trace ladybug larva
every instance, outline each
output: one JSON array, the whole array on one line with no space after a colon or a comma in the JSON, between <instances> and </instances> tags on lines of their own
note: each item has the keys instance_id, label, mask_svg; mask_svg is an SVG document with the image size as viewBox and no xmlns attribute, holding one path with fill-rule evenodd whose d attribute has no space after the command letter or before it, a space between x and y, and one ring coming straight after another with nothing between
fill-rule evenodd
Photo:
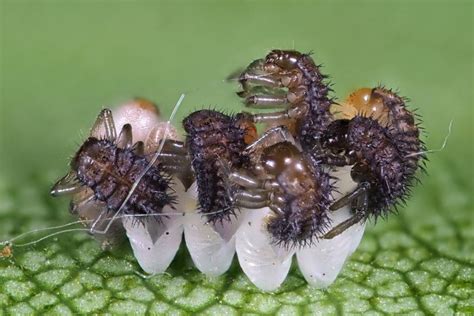
<instances>
[{"instance_id":1,"label":"ladybug larva","mask_svg":"<svg viewBox=\"0 0 474 316\"><path fill-rule=\"evenodd\" d=\"M404 202L410 192L411 188L418 180L416 174L419 169L424 169L426 147L420 137L420 129L413 112L406 108L406 100L390 90L380 86L372 89L368 88L359 89L350 95L347 100L340 105L335 105L334 114L339 118L330 124L321 139L321 149L318 155L322 162L330 166L352 166L351 177L358 184L356 189L334 203L330 208L335 210L345 205L350 205L354 213L352 217L339 225L326 234L325 238L332 238L355 223L365 220L370 217L384 216L395 210L400 203Z\"/></svg>"}]
</instances>

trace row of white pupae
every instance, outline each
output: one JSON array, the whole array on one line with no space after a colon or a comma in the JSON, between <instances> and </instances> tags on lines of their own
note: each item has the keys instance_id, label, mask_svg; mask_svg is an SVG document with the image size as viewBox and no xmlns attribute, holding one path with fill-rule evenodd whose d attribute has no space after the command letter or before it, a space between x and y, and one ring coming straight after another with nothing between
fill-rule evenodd
<instances>
[{"instance_id":1,"label":"row of white pupae","mask_svg":"<svg viewBox=\"0 0 474 316\"><path fill-rule=\"evenodd\" d=\"M301 272L310 285L317 288L325 288L332 284L340 272L347 258L356 250L364 233L365 223L361 222L351 227L331 240L322 239L310 246L293 249L288 249L273 245L265 228L265 218L271 212L269 207L255 210L241 209L236 218L223 224L209 225L203 216L197 212L197 191L194 183L186 192L180 181L174 181L174 189L177 194L177 203L174 211L170 208L162 211L166 213L177 213L163 218L162 223L158 224L157 219L141 218L141 224L129 217L122 218L122 222L136 258L142 269L149 274L156 274L165 272L179 249L184 234L185 243L197 269L206 275L217 276L227 272L236 253L241 268L255 286L264 291L275 291L284 281L289 271L294 254ZM117 134L123 125L129 123L132 127L134 142L144 141L151 128L158 126L164 130L168 129L167 138L182 140L177 129L160 119L158 110L150 107L144 107L133 100L113 110ZM339 179L336 184L335 199L353 190L355 185L350 176L350 167L335 170L332 175ZM333 226L351 217L348 206L330 214Z\"/></svg>"}]
</instances>

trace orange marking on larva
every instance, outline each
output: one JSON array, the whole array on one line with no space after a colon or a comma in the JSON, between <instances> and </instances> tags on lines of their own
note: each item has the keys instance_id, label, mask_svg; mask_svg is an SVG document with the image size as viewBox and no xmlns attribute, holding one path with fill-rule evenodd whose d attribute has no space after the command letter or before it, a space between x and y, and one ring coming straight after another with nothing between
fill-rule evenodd
<instances>
[{"instance_id":1,"label":"orange marking on larva","mask_svg":"<svg viewBox=\"0 0 474 316\"><path fill-rule=\"evenodd\" d=\"M389 108L384 104L383 99L373 94L373 89L369 88L360 88L349 95L347 99L340 104L334 104L331 108L331 112L339 119L351 119L357 115L370 118L376 119L381 125L386 126L389 124Z\"/></svg>"},{"instance_id":2,"label":"orange marking on larva","mask_svg":"<svg viewBox=\"0 0 474 316\"><path fill-rule=\"evenodd\" d=\"M245 130L244 141L246 144L250 144L254 142L257 139L258 135L256 127L254 124L246 124L244 127Z\"/></svg>"}]
</instances>

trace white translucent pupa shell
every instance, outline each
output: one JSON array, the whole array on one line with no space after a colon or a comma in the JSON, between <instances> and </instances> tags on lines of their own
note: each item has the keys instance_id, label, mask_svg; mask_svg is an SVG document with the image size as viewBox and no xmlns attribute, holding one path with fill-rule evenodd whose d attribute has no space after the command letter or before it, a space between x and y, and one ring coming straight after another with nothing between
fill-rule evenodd
<instances>
[{"instance_id":1,"label":"white translucent pupa shell","mask_svg":"<svg viewBox=\"0 0 474 316\"><path fill-rule=\"evenodd\" d=\"M194 214L187 214L184 223L184 227L185 239L188 250L196 267L203 273L210 276L217 276L226 272L230 266L235 252L235 232L239 226L240 222L238 218L230 222L220 223L215 224L207 223L205 218L200 214L196 214L197 207L191 211ZM197 200L196 184L194 183L188 191L191 197Z\"/></svg>"},{"instance_id":2,"label":"white translucent pupa shell","mask_svg":"<svg viewBox=\"0 0 474 316\"><path fill-rule=\"evenodd\" d=\"M296 253L298 265L303 275L309 284L318 288L323 288L332 284L341 270L346 260L355 250L360 242L365 228L364 224L355 225L341 234L329 240L321 239L312 245L292 250L285 249L271 244L269 236L265 229L265 217L271 211L267 208L257 210L244 210L247 214L237 232L237 238L236 247L240 265L253 284L265 291L272 291L277 289L285 279L290 268L293 254ZM331 174L339 179L335 187L339 193L334 195L336 199L354 189L356 184L350 179L350 167L339 169ZM329 214L332 221L332 225L336 225L351 216L348 206Z\"/></svg>"},{"instance_id":3,"label":"white translucent pupa shell","mask_svg":"<svg viewBox=\"0 0 474 316\"><path fill-rule=\"evenodd\" d=\"M362 238L365 228L365 223L358 223L332 239L321 239L313 246L303 248L297 251L296 255L299 268L307 282L311 285L317 288L325 288L332 284L342 269L344 264L347 259L357 248ZM341 193L334 193L336 199L353 190L356 184L350 179L350 167L348 168L341 168L332 175L338 179L336 190ZM349 218L352 215L348 206L330 214L333 226Z\"/></svg>"},{"instance_id":4,"label":"white translucent pupa shell","mask_svg":"<svg viewBox=\"0 0 474 316\"><path fill-rule=\"evenodd\" d=\"M267 291L271 291L277 289L281 284L285 280L291 266L292 258L295 250L291 250L276 246L271 243L271 238L265 229L265 219L272 211L268 208L253 210L244 210L245 214L243 221L237 232L236 248L240 266L252 283L262 290Z\"/></svg>"},{"instance_id":5,"label":"white translucent pupa shell","mask_svg":"<svg viewBox=\"0 0 474 316\"><path fill-rule=\"evenodd\" d=\"M168 268L175 256L180 246L183 232L183 215L178 211L184 207L182 203L176 205L174 210L169 207L163 208L163 213L174 214L177 215L162 216L158 222L156 218L145 217L141 219L130 217L123 219L123 224L135 257L143 270L150 274L155 274L164 272ZM181 183L177 182L174 188L178 197L183 196L184 188Z\"/></svg>"}]
</instances>

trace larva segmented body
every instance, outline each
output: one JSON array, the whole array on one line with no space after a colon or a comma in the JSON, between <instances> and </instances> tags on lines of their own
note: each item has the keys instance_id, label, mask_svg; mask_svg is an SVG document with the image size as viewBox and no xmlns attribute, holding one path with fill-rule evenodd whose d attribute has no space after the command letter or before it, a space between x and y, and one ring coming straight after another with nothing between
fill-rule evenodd
<instances>
[{"instance_id":1,"label":"larva segmented body","mask_svg":"<svg viewBox=\"0 0 474 316\"><path fill-rule=\"evenodd\" d=\"M358 182L358 187L351 193L334 204L334 208L347 204L351 205L355 213L353 219L340 227L339 232L352 223L366 219L370 216L377 217L386 214L406 199L412 186L417 179L416 174L426 159L424 143L419 139L419 129L413 113L408 110L403 99L390 90L380 87L372 89L363 88L352 93L346 101L342 103L339 112L335 112L335 116L340 118L330 124L322 139L319 157L326 164L336 166L353 165L351 174L354 181Z\"/></svg>"},{"instance_id":2,"label":"larva segmented body","mask_svg":"<svg viewBox=\"0 0 474 316\"><path fill-rule=\"evenodd\" d=\"M138 177L143 173L149 162L142 153L138 153L132 148L120 148L114 142L105 139L101 140L91 137L84 142L71 163L72 170L77 173L77 178L82 185L90 188L94 193L96 199L105 203L109 211L113 213L117 212L127 196ZM155 164L145 173L123 209L124 214L159 214L164 206L173 204L174 198L170 190L170 177L164 173L161 167Z\"/></svg>"},{"instance_id":3,"label":"larva segmented body","mask_svg":"<svg viewBox=\"0 0 474 316\"><path fill-rule=\"evenodd\" d=\"M184 119L183 124L184 128L187 133L186 142L197 182L200 210L213 223L225 219L230 220L235 213L235 206L228 192L225 184L224 173L220 164L221 161L227 163L233 168L249 167L249 158L243 152L256 130L242 113L235 116L229 116L216 111L202 110L191 114Z\"/></svg>"},{"instance_id":4,"label":"larva segmented body","mask_svg":"<svg viewBox=\"0 0 474 316\"><path fill-rule=\"evenodd\" d=\"M241 75L239 80L242 85L243 91L237 94L242 97L246 97L246 106L264 108L281 107L288 108L284 111L271 113L255 114L253 119L257 122L265 122L274 125L287 125L294 133L304 150L309 150L319 143L319 139L332 119L330 107L333 102L329 95L331 89L326 82L327 76L321 73L319 69L309 54L304 54L296 51L280 50L272 50L264 59L253 61Z\"/></svg>"},{"instance_id":5,"label":"larva segmented body","mask_svg":"<svg viewBox=\"0 0 474 316\"><path fill-rule=\"evenodd\" d=\"M125 235L121 219L121 215L133 215L139 223L148 216L153 217L159 222L162 218L160 214L164 207L168 206L172 208L175 202L175 198L170 187L171 179L169 175L163 171L161 164L156 164L149 166L149 161L144 152L144 145L142 141L132 144L132 129L130 124L125 124L121 129L118 138L111 110L103 109L99 115L91 131L90 136L82 145L70 163L71 168L70 172L56 183L51 191L52 196L72 195L70 207L71 212L79 217L90 231L101 243L103 248L108 248L117 244Z\"/></svg>"}]
</instances>

